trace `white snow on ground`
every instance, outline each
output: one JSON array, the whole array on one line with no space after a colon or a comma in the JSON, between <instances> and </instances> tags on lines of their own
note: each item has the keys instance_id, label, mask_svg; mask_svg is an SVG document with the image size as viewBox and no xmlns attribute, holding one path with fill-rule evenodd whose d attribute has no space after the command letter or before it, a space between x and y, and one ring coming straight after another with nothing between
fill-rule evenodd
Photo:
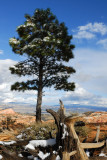
<instances>
[{"instance_id":1,"label":"white snow on ground","mask_svg":"<svg viewBox=\"0 0 107 160\"><path fill-rule=\"evenodd\" d=\"M41 147L51 146L56 144L56 139L50 139L46 140L31 140L28 145L25 146L25 149L30 149L34 150L36 148L34 147L43 146Z\"/></svg>"},{"instance_id":2,"label":"white snow on ground","mask_svg":"<svg viewBox=\"0 0 107 160\"><path fill-rule=\"evenodd\" d=\"M36 157L34 157L34 160L40 160Z\"/></svg>"},{"instance_id":3,"label":"white snow on ground","mask_svg":"<svg viewBox=\"0 0 107 160\"><path fill-rule=\"evenodd\" d=\"M16 138L19 139L23 140L23 136L26 136L25 132L24 134L22 133L18 135L17 134Z\"/></svg>"},{"instance_id":4,"label":"white snow on ground","mask_svg":"<svg viewBox=\"0 0 107 160\"><path fill-rule=\"evenodd\" d=\"M54 151L53 152L54 154L58 154L58 152Z\"/></svg>"},{"instance_id":5,"label":"white snow on ground","mask_svg":"<svg viewBox=\"0 0 107 160\"><path fill-rule=\"evenodd\" d=\"M42 151L39 151L38 156L43 160L51 154L49 153L44 154Z\"/></svg>"},{"instance_id":6,"label":"white snow on ground","mask_svg":"<svg viewBox=\"0 0 107 160\"><path fill-rule=\"evenodd\" d=\"M57 154L56 160L61 160L60 156L58 155Z\"/></svg>"},{"instance_id":7,"label":"white snow on ground","mask_svg":"<svg viewBox=\"0 0 107 160\"><path fill-rule=\"evenodd\" d=\"M86 151L86 154L89 158L90 156L90 152L88 151Z\"/></svg>"},{"instance_id":8,"label":"white snow on ground","mask_svg":"<svg viewBox=\"0 0 107 160\"><path fill-rule=\"evenodd\" d=\"M100 153L99 156L106 157L107 157L104 153Z\"/></svg>"},{"instance_id":9,"label":"white snow on ground","mask_svg":"<svg viewBox=\"0 0 107 160\"><path fill-rule=\"evenodd\" d=\"M34 156L32 154L31 156L27 156L27 158L32 160L33 158L34 160Z\"/></svg>"},{"instance_id":10,"label":"white snow on ground","mask_svg":"<svg viewBox=\"0 0 107 160\"><path fill-rule=\"evenodd\" d=\"M21 139L23 136L22 132L21 134L16 137L16 138Z\"/></svg>"},{"instance_id":11,"label":"white snow on ground","mask_svg":"<svg viewBox=\"0 0 107 160\"><path fill-rule=\"evenodd\" d=\"M23 155L22 154L18 154L18 157L23 157Z\"/></svg>"},{"instance_id":12,"label":"white snow on ground","mask_svg":"<svg viewBox=\"0 0 107 160\"><path fill-rule=\"evenodd\" d=\"M3 158L2 154L1 156L0 154L0 160Z\"/></svg>"},{"instance_id":13,"label":"white snow on ground","mask_svg":"<svg viewBox=\"0 0 107 160\"><path fill-rule=\"evenodd\" d=\"M16 143L16 141L12 141L8 142L0 141L0 144L3 145L10 145Z\"/></svg>"}]
</instances>

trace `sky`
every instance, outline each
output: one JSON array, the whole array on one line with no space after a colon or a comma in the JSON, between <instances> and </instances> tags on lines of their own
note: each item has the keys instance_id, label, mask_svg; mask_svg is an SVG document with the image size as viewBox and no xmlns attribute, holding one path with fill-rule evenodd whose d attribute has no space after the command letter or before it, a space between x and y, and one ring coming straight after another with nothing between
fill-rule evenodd
<instances>
[{"instance_id":1,"label":"sky","mask_svg":"<svg viewBox=\"0 0 107 160\"><path fill-rule=\"evenodd\" d=\"M26 13L32 15L37 8L43 9L50 8L53 13L57 16L59 22L64 22L68 29L68 33L74 37L71 43L75 45L75 49L73 50L74 58L68 62L68 65L72 66L76 69L76 73L70 77L69 82L75 82L76 88L74 92L55 91L54 88L45 89L43 100L43 105L54 105L59 104L59 99L63 100L64 104L75 104L95 106L102 107L107 107L107 0L53 0L18 0L17 2L13 0L1 0L0 3L0 65L0 100L1 104L7 104L10 102L35 104L36 100L37 92L33 91L20 92L10 91L11 84L12 84L18 80L22 80L19 77L11 75L9 69L9 67L13 65L24 58L20 56L16 55L12 52L12 49L9 45L9 39L13 37L17 37L16 29L19 25L24 24L25 19L24 16Z\"/></svg>"}]
</instances>

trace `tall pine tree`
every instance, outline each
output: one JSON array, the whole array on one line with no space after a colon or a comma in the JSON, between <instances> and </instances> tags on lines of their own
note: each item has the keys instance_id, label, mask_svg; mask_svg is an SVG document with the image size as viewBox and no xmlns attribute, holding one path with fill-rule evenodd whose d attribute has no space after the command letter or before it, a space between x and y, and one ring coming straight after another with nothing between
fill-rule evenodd
<instances>
[{"instance_id":1,"label":"tall pine tree","mask_svg":"<svg viewBox=\"0 0 107 160\"><path fill-rule=\"evenodd\" d=\"M11 86L11 90L25 91L26 90L37 90L38 94L37 96L36 115L36 119L37 121L41 121L41 110L43 90L45 87L49 87L54 86L55 90L60 90L62 89L66 91L71 90L69 91L73 91L75 87L75 83L68 82L68 79L72 73L75 73L75 70L70 66L63 64L63 62L69 62L70 59L74 57L72 51L74 47L71 43L72 36L68 35L67 29L64 23L59 23L56 17L52 13L49 8L45 10L41 9L36 9L33 16L27 15L25 15L26 20L24 24L17 27L17 32L19 36L18 38L11 38L9 41L10 44L14 53L21 55L26 55L26 60L24 60L9 68L11 72L11 74L15 74L19 76L27 76L35 77L31 79L26 81L21 82L17 82Z\"/></svg>"}]
</instances>

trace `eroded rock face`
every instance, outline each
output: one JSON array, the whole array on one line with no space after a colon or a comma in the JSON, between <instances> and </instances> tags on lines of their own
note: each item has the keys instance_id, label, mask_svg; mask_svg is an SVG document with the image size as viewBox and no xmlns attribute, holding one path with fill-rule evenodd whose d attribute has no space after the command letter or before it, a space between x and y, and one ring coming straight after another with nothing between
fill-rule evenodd
<instances>
[{"instance_id":1,"label":"eroded rock face","mask_svg":"<svg viewBox=\"0 0 107 160\"><path fill-rule=\"evenodd\" d=\"M6 109L0 110L0 114L10 114L11 115L16 114L14 110L11 108Z\"/></svg>"},{"instance_id":2,"label":"eroded rock face","mask_svg":"<svg viewBox=\"0 0 107 160\"><path fill-rule=\"evenodd\" d=\"M24 114L17 113L11 108L7 108L9 109L0 110L0 122L3 121L5 121L7 118L8 117L12 119L13 120L15 120L15 124L19 124L17 123L24 124L30 124L34 122L35 122L35 116L32 116Z\"/></svg>"},{"instance_id":3,"label":"eroded rock face","mask_svg":"<svg viewBox=\"0 0 107 160\"><path fill-rule=\"evenodd\" d=\"M87 123L107 123L107 112L95 112L90 115L86 117L84 117L84 119L86 122Z\"/></svg>"}]
</instances>

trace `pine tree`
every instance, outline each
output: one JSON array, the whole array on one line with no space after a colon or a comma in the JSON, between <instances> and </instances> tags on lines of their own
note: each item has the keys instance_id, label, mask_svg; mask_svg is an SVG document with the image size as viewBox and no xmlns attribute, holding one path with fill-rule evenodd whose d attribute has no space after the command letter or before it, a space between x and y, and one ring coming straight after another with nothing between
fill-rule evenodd
<instances>
[{"instance_id":1,"label":"pine tree","mask_svg":"<svg viewBox=\"0 0 107 160\"><path fill-rule=\"evenodd\" d=\"M21 61L12 67L9 68L11 72L11 74L15 74L19 76L29 76L33 77L31 81L31 79L26 81L21 82L17 82L11 86L11 90L25 91L26 90L37 90L38 94L37 96L36 115L36 119L37 121L41 121L41 109L43 90L45 87L49 87L53 86L56 90L60 90L62 89L66 91L73 91L75 87L75 83L68 82L68 79L72 73L75 73L75 69L74 69L70 66L64 65L68 63L63 64L63 62L69 62L70 59L74 58L72 51L74 47L71 43L72 36L68 34L67 28L64 23L59 23L59 22L56 17L50 10L51 9L42 10L44 9L36 9L33 16L31 16L27 14L25 16L26 20L23 25L18 26L16 30L19 36L18 38L10 38L9 42L11 46L14 53L21 55L26 55L26 60Z\"/></svg>"}]
</instances>

